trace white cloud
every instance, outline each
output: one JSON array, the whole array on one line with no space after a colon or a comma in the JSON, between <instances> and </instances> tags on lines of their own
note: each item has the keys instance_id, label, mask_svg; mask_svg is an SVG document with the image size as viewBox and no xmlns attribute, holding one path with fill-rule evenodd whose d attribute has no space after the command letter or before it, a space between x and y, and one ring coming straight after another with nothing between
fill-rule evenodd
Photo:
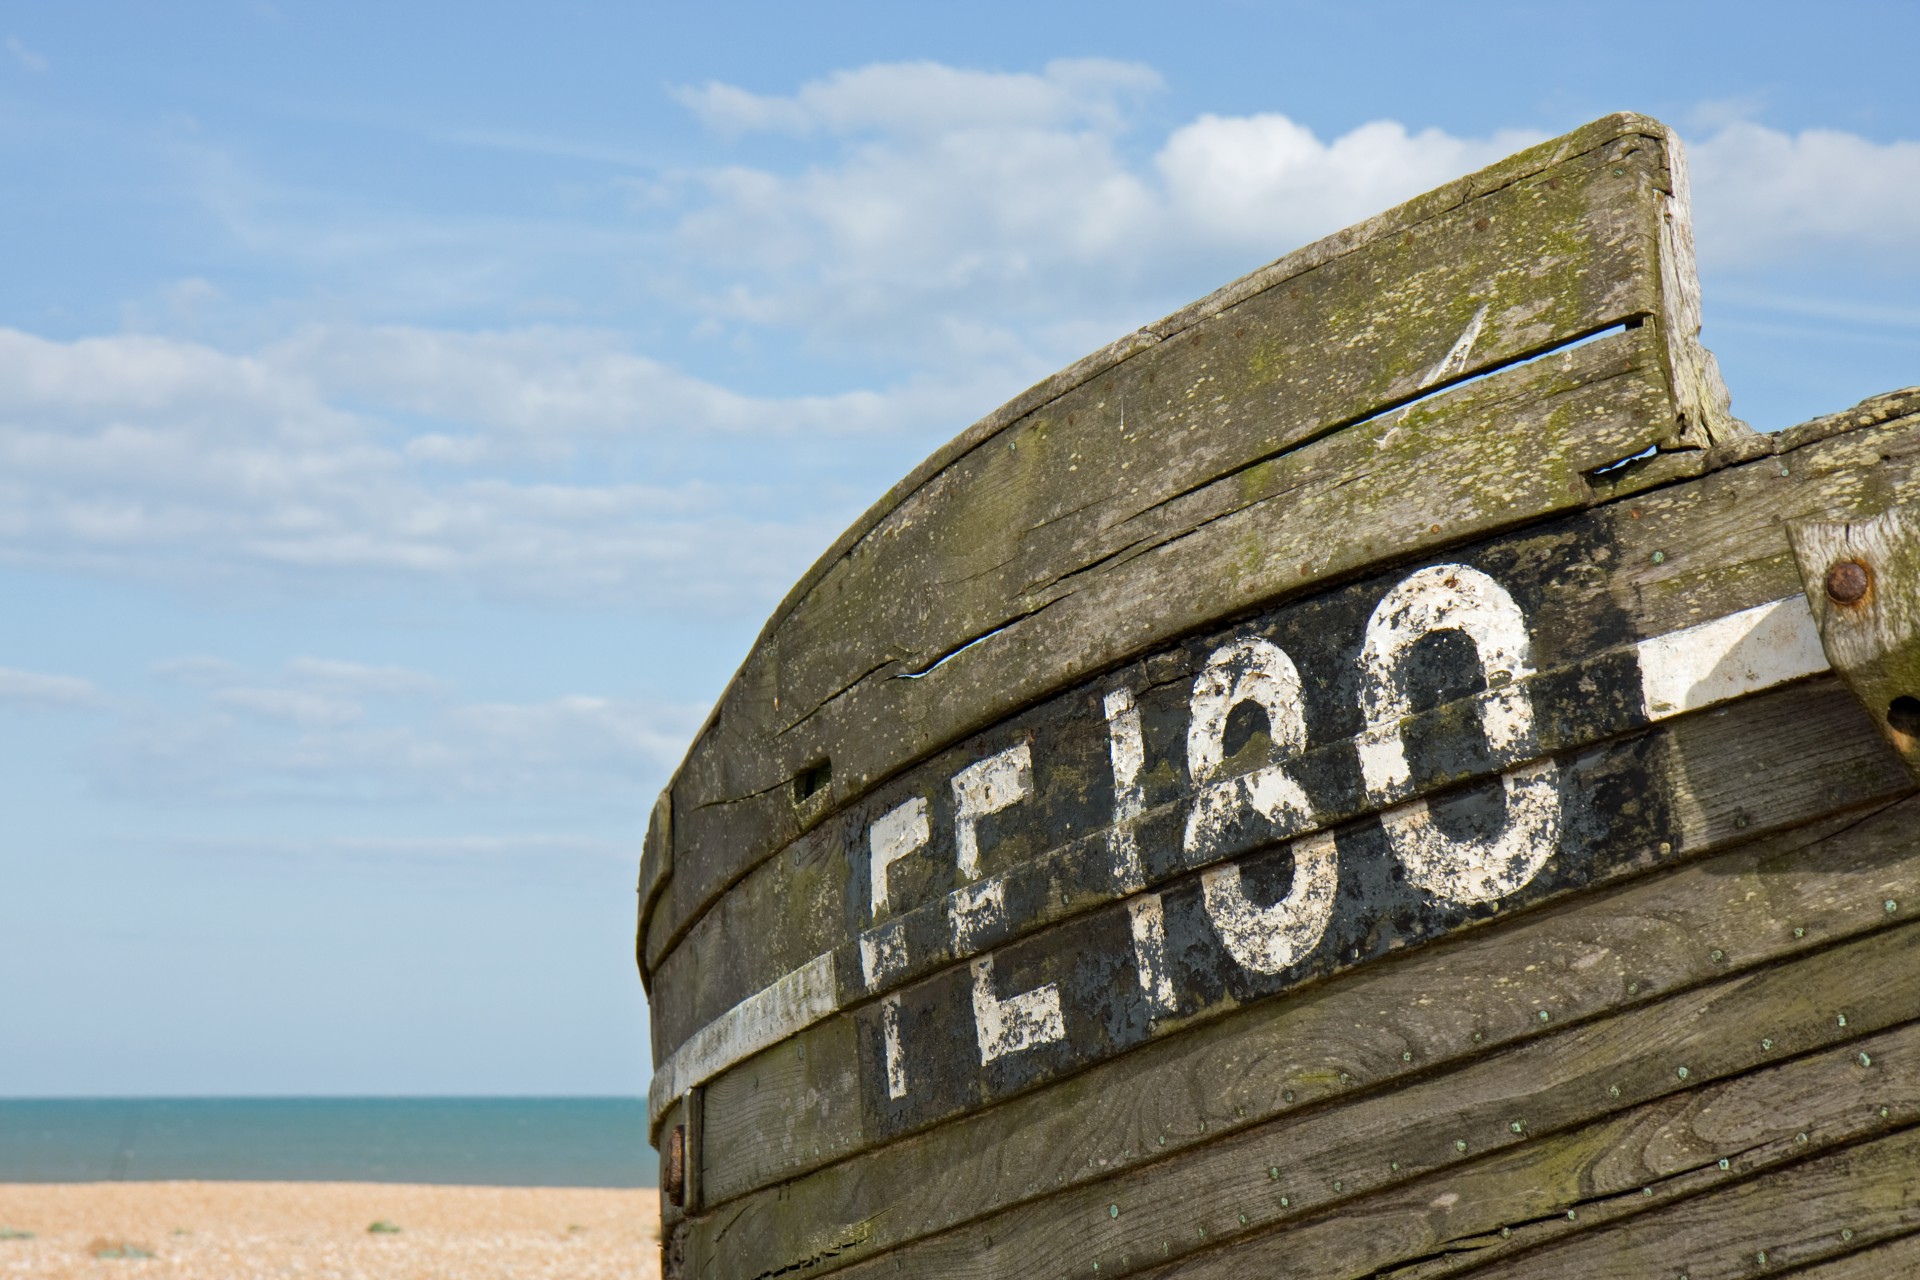
<instances>
[{"instance_id":1,"label":"white cloud","mask_svg":"<svg viewBox=\"0 0 1920 1280\"><path fill-rule=\"evenodd\" d=\"M21 68L31 73L40 74L49 70L51 64L46 55L29 47L15 35L8 35L4 42L7 52Z\"/></svg>"},{"instance_id":2,"label":"white cloud","mask_svg":"<svg viewBox=\"0 0 1920 1280\"><path fill-rule=\"evenodd\" d=\"M836 521L817 512L818 491L780 490L781 468L763 453L707 460L697 442L728 432L807 441L823 433L876 429L930 416L943 394L936 388L761 400L672 372L597 333L313 329L254 354L234 355L197 343L138 334L60 342L0 329L0 561L171 580L318 572L446 580L486 590L603 599L614 593L725 608L766 601L832 536ZM674 452L693 455L693 475L639 479ZM458 426L462 434L420 426L422 417ZM729 483L701 479L700 466L718 467Z\"/></svg>"},{"instance_id":3,"label":"white cloud","mask_svg":"<svg viewBox=\"0 0 1920 1280\"><path fill-rule=\"evenodd\" d=\"M40 673L0 667L0 701L57 705L82 705L94 702L99 698L99 690L91 681L78 677Z\"/></svg>"},{"instance_id":4,"label":"white cloud","mask_svg":"<svg viewBox=\"0 0 1920 1280\"><path fill-rule=\"evenodd\" d=\"M1155 158L1173 220L1193 233L1252 248L1302 245L1542 140L1542 133L1524 130L1501 130L1484 139L1462 139L1433 128L1411 133L1399 122L1381 121L1363 125L1327 143L1310 130L1280 114L1222 117L1208 114L1173 132Z\"/></svg>"},{"instance_id":5,"label":"white cloud","mask_svg":"<svg viewBox=\"0 0 1920 1280\"><path fill-rule=\"evenodd\" d=\"M1689 148L1700 253L1705 264L1749 267L1766 264L1798 264L1818 259L1851 265L1911 269L1920 266L1920 140L1878 142L1835 129L1807 129L1793 134L1738 119Z\"/></svg>"},{"instance_id":6,"label":"white cloud","mask_svg":"<svg viewBox=\"0 0 1920 1280\"><path fill-rule=\"evenodd\" d=\"M1146 65L1102 59L1062 59L1049 62L1039 74L977 71L928 61L878 64L838 72L805 84L791 97L765 96L718 82L673 90L674 96L710 127L728 134L769 131L804 134L817 130L839 133L876 132L917 137L973 129L1098 127L1109 132L1124 127L1131 100L1163 87L1160 75Z\"/></svg>"},{"instance_id":7,"label":"white cloud","mask_svg":"<svg viewBox=\"0 0 1920 1280\"><path fill-rule=\"evenodd\" d=\"M441 687L441 682L431 675L400 666L367 664L331 659L302 656L289 661L285 668L288 679L344 692L389 697L409 697L433 692Z\"/></svg>"},{"instance_id":8,"label":"white cloud","mask_svg":"<svg viewBox=\"0 0 1920 1280\"><path fill-rule=\"evenodd\" d=\"M209 690L206 706L180 711L151 707L129 717L96 746L91 767L96 784L110 793L215 803L315 801L329 803L455 800L471 805L530 799L544 803L586 797L631 796L640 808L644 792L635 779L658 779L679 759L705 708L649 704L583 694L526 702L453 702L382 709L343 697L279 685L255 684Z\"/></svg>"},{"instance_id":9,"label":"white cloud","mask_svg":"<svg viewBox=\"0 0 1920 1280\"><path fill-rule=\"evenodd\" d=\"M361 718L363 709L358 702L300 690L240 687L220 690L214 697L218 705L270 720L286 721L299 725L317 727L349 724Z\"/></svg>"}]
</instances>

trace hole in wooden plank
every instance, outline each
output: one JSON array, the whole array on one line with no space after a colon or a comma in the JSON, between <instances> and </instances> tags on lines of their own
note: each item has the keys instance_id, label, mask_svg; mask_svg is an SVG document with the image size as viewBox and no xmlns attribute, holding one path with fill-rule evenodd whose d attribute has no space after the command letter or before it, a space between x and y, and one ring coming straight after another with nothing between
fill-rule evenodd
<instances>
[{"instance_id":1,"label":"hole in wooden plank","mask_svg":"<svg viewBox=\"0 0 1920 1280\"><path fill-rule=\"evenodd\" d=\"M824 758L803 769L793 780L793 803L798 806L825 789L829 785L832 775L830 758Z\"/></svg>"},{"instance_id":2,"label":"hole in wooden plank","mask_svg":"<svg viewBox=\"0 0 1920 1280\"><path fill-rule=\"evenodd\" d=\"M1911 737L1920 738L1920 699L1909 695L1902 695L1895 698L1889 705L1887 713L1888 724L1898 732Z\"/></svg>"}]
</instances>

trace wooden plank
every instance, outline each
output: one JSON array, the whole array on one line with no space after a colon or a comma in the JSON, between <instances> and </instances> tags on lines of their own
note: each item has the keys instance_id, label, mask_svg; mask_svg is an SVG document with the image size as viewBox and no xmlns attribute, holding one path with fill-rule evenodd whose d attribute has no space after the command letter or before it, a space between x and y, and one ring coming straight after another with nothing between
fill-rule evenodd
<instances>
[{"instance_id":1,"label":"wooden plank","mask_svg":"<svg viewBox=\"0 0 1920 1280\"><path fill-rule=\"evenodd\" d=\"M879 1141L1029 1087L1253 1000L1472 924L1782 824L1798 824L1836 808L1905 793L1912 784L1872 737L1865 716L1828 681L1750 704L1734 719L1675 723L1675 732L1632 737L1523 771L1546 782L1540 846L1521 877L1487 902L1451 901L1403 878L1399 837L1406 805L1288 847L1255 840L1250 853L1228 845L1230 860L1192 876L1175 863L1148 878L1158 887L1103 909L1077 912L1047 930L1013 939L986 932L967 965L908 972L885 1001L852 1014L863 1026L860 1086L807 1109L810 1121L846 1130L852 1119L827 1119L859 1098L865 1141ZM1225 867L1264 902L1300 901L1297 891L1276 881L1316 839L1326 851L1325 879L1338 893L1278 962L1249 956L1213 886ZM1016 1056L988 1050L978 970L983 963L996 992L1045 990L1059 1025ZM1037 881L999 879L994 905L1004 921L1029 921L1042 914L1036 903L1071 901L1067 880ZM1440 814L1487 813L1500 832L1517 828L1486 805L1513 806L1511 782L1496 782L1458 794ZM652 1103L661 1109L679 1088L703 1079L677 1055L656 1078ZM935 911L912 951L937 955L959 937ZM840 961L844 1008L860 988L851 958ZM1246 937L1272 938L1269 913ZM1155 937L1140 936L1140 912L1150 911ZM1774 775L1797 773L1796 786L1782 787ZM1439 823L1422 801L1421 822ZM827 1149L851 1149L843 1135ZM789 1034L813 1021L787 1023Z\"/></svg>"},{"instance_id":2,"label":"wooden plank","mask_svg":"<svg viewBox=\"0 0 1920 1280\"><path fill-rule=\"evenodd\" d=\"M1309 744L1288 768L1315 799L1315 815L1296 835L1369 812L1406 795L1356 790L1342 780L1371 735L1346 672L1358 669L1369 618L1409 577L1397 571L1200 637L1041 705L927 762L811 832L729 892L663 963L661 990L653 1005L655 1044L676 1048L777 980L826 951L851 946L876 919L862 885L892 883L888 937L935 939L934 947L894 956L893 982L973 953L949 938L947 920L980 891L977 877L959 873L948 781L1015 743L1035 761L1024 796L994 815L987 871L1036 886L1014 896L1033 905L1001 933L1001 942L1225 857L1233 845L1200 850L1155 847L1177 838L1196 791L1187 752L1187 686L1218 648L1252 634L1278 641L1302 660ZM1561 607L1538 648L1559 667L1518 676L1494 692L1466 652L1422 658L1421 689L1399 731L1415 762L1405 794L1493 777L1508 768L1824 670L1825 658L1804 602L1796 596L1637 643L1616 644L1621 624L1606 608L1577 619ZM1509 583L1523 618L1556 593L1590 588L1563 567L1585 568L1604 545L1554 557L1547 577L1497 543L1466 554L1468 566L1486 565L1495 583ZM933 815L927 840L897 865L872 870L870 833L876 820L912 800ZM1534 721L1528 750L1490 753L1478 725L1494 702L1523 693ZM1123 804L1113 778L1113 753L1135 751L1138 799ZM1220 775L1242 774L1261 760L1242 746ZM1115 695L1126 701L1126 730L1105 705ZM1345 636L1346 653L1301 640ZM1114 858L1122 840L1133 856L1125 869ZM734 943L749 932L758 940L752 949ZM883 989L860 981L856 994ZM1467 689L1466 697L1425 705Z\"/></svg>"},{"instance_id":3,"label":"wooden plank","mask_svg":"<svg viewBox=\"0 0 1920 1280\"><path fill-rule=\"evenodd\" d=\"M1303 1217L1282 1229L1256 1233L1214 1210L1207 1251L1182 1262L1132 1269L1139 1274L1197 1280L1254 1274L1278 1280L1370 1276L1423 1280L1441 1276L1711 1276L1774 1274L1902 1236L1920 1223L1905 1184L1920 1140L1914 1078L1915 1034L1911 1028L1657 1101L1562 1135L1521 1143L1483 1159ZM1869 1071L1858 1067L1855 1053L1866 1052L1877 1065ZM1106 1264L1102 1275L1130 1270ZM1775 1216L1799 1196L1793 1212Z\"/></svg>"},{"instance_id":4,"label":"wooden plank","mask_svg":"<svg viewBox=\"0 0 1920 1280\"><path fill-rule=\"evenodd\" d=\"M1920 504L1890 508L1871 519L1848 523L1800 522L1788 526L1806 592L1831 661L1909 768L1920 778Z\"/></svg>"},{"instance_id":5,"label":"wooden plank","mask_svg":"<svg viewBox=\"0 0 1920 1280\"><path fill-rule=\"evenodd\" d=\"M1920 448L1920 424L1898 415L1914 398L1882 397L1843 419L1819 420L1793 432L1808 443L1678 489L1652 494L1455 554L1516 585L1534 630L1541 670L1589 658L1602 644L1692 625L1799 589L1799 577L1780 525L1781 513L1843 511L1864 501L1920 500L1912 464ZM663 1055L705 1021L807 958L843 943L865 920L864 896L851 893L863 833L843 832L806 853L839 861L841 870L787 868L797 892L791 896L777 867L740 885L711 924L688 935L692 948L655 1000L655 1043ZM1057 759L1082 759L1082 770L1098 775L1106 730L1096 704L1103 685L1059 698L1053 712L1024 713L998 730L1000 738L1035 728L1061 736L1045 748ZM988 731L877 792L868 808L856 808L833 821L852 825L914 788L931 790L920 776L950 772L987 751L997 731ZM1190 644L1110 675L1105 683L1144 687L1191 675L1199 645ZM734 948L729 941L744 920L770 940L767 950ZM1316 742L1352 729L1319 716L1311 725ZM1879 428L1855 438L1833 438L1833 427L1863 421ZM1310 601L1281 608L1276 618L1333 607ZM1045 808L1028 805L996 820L1019 824ZM1060 813L1058 825L1085 822L1084 816ZM1383 585L1346 588L1349 598ZM836 898L832 875L848 881ZM1067 708L1077 696L1086 706Z\"/></svg>"},{"instance_id":6,"label":"wooden plank","mask_svg":"<svg viewBox=\"0 0 1920 1280\"><path fill-rule=\"evenodd\" d=\"M1790 1273L1804 1280L1889 1280L1894 1277L1908 1277L1920 1274L1920 1232L1892 1238L1887 1242L1860 1252L1810 1266Z\"/></svg>"},{"instance_id":7,"label":"wooden plank","mask_svg":"<svg viewBox=\"0 0 1920 1280\"><path fill-rule=\"evenodd\" d=\"M928 681L897 681L1008 625L1071 635L1088 621L1056 605L1078 593L1083 569L1108 574L1190 509L1199 520L1208 504L1187 499L1307 442L1434 388L1623 322L1648 321L1659 355L1667 437L1673 436L1672 352L1692 339L1664 319L1671 292L1659 261L1673 178L1664 126L1619 116L1485 172L1264 272L1258 283L1169 322L969 442L887 499L882 512L832 551L771 622L674 783L679 836L723 864L663 901L663 944L717 891L804 826L781 788L834 749L832 792L837 802L1000 713L1008 704L941 669ZM859 720L847 697L875 687L899 714L857 741L844 730ZM1051 656L1033 686L1044 693L1086 674L1070 647L1040 644ZM1309 585L1289 574L1254 587L1265 594ZM1132 651L1178 632L1138 634L1119 628Z\"/></svg>"},{"instance_id":8,"label":"wooden plank","mask_svg":"<svg viewBox=\"0 0 1920 1280\"><path fill-rule=\"evenodd\" d=\"M1221 499L1236 509L1201 516L1198 532L1146 534L1134 559L1085 578L1054 606L1088 621L1062 632L1053 622L1009 629L991 645L974 646L942 667L974 671L971 688L948 681L954 713L977 716L994 710L977 699L984 679L1006 694L999 707L1027 705L1049 690L1036 683L1066 660L1082 670L1099 670L1163 637L1194 632L1221 616L1220 592L1255 591L1276 564L1318 563L1297 577L1350 573L1394 548L1407 555L1435 542L1484 535L1582 502L1586 470L1643 447L1671 427L1664 395L1658 388L1655 342L1644 328L1622 332L1444 394L1395 419L1379 419L1263 464L1223 486L1226 492L1192 494L1189 505ZM886 679L843 694L833 714L849 718L834 777L856 768L845 752L927 726L926 717L907 718L897 699L912 696L927 710L948 696L926 682ZM661 902L698 890L704 871L686 865L685 850L721 836L718 815L697 816L675 798L675 832L683 847ZM1367 507L1391 508L1398 516L1375 521L1374 541L1329 550L1322 529L1349 521ZM1383 439L1407 467L1398 471L1380 456ZM1151 608L1114 591L1150 595ZM1112 626L1113 618L1139 619L1123 629ZM1420 488L1408 489L1409 473L1420 476Z\"/></svg>"},{"instance_id":9,"label":"wooden plank","mask_svg":"<svg viewBox=\"0 0 1920 1280\"><path fill-rule=\"evenodd\" d=\"M707 1248L723 1238L731 1270L748 1276L816 1253L820 1239L872 1222L860 1257L915 1239L927 1230L1083 1185L1207 1144L1248 1126L1308 1113L1364 1089L1390 1090L1445 1066L1554 1033L1555 1029L1809 951L1887 924L1886 900L1911 903L1920 888L1920 854L1911 837L1920 801L1909 801L1868 820L1831 820L1820 830L1783 835L1615 889L1593 892L1559 909L1461 936L1414 958L1362 968L1308 996L1255 1006L1052 1087L722 1207L697 1228ZM764 1177L807 1164L809 1143L832 1141L836 1112L818 1107L834 1084L827 1052L805 1055L811 1093L749 1096L747 1083L794 1069L804 1036L720 1079L709 1092L708 1185L715 1204L728 1198L749 1167ZM850 1061L840 1058L839 1083L853 1075ZM1436 990L1463 994L1436 1001ZM858 1142L857 1125L841 1139Z\"/></svg>"},{"instance_id":10,"label":"wooden plank","mask_svg":"<svg viewBox=\"0 0 1920 1280\"><path fill-rule=\"evenodd\" d=\"M1911 1125L1920 1112L1920 978L1909 960L1920 926L1906 925L1783 965L1742 974L1446 1072L1223 1138L1182 1155L934 1234L846 1269L849 1280L871 1274L911 1277L1059 1276L1116 1275L1220 1248L1240 1274L1269 1274L1270 1254L1287 1256L1286 1275L1358 1275L1444 1253L1453 1240L1560 1216L1567 1232L1592 1224L1592 1205L1705 1168L1736 1178L1825 1145ZM1499 1205L1492 1221L1460 1221L1431 1202L1448 1191L1482 1215ZM1329 1234L1286 1229L1317 1221L1339 1228ZM1422 1178L1428 1185L1418 1197L1396 1190ZM1393 1213L1365 1201L1385 1191ZM723 1274L753 1274L715 1257ZM1250 1258L1227 1246L1247 1240Z\"/></svg>"}]
</instances>

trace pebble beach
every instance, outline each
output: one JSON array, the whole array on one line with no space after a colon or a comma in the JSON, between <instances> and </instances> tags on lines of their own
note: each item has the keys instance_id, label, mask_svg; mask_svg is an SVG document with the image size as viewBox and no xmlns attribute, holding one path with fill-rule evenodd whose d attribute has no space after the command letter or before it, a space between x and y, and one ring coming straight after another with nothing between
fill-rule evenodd
<instances>
[{"instance_id":1,"label":"pebble beach","mask_svg":"<svg viewBox=\"0 0 1920 1280\"><path fill-rule=\"evenodd\" d=\"M329 1280L658 1280L658 1193L652 1190L446 1186L363 1183L203 1182L0 1183L0 1278L33 1277L37 1280L260 1280L296 1277Z\"/></svg>"}]
</instances>

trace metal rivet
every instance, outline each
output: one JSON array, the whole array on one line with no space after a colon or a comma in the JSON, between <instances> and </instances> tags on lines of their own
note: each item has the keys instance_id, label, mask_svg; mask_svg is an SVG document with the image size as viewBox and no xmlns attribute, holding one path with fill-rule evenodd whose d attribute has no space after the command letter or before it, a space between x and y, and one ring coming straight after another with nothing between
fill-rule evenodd
<instances>
[{"instance_id":1,"label":"metal rivet","mask_svg":"<svg viewBox=\"0 0 1920 1280\"><path fill-rule=\"evenodd\" d=\"M1730 1169L1730 1160L1727 1158L1721 1158L1718 1162L1718 1166L1721 1170L1725 1171Z\"/></svg>"},{"instance_id":2,"label":"metal rivet","mask_svg":"<svg viewBox=\"0 0 1920 1280\"><path fill-rule=\"evenodd\" d=\"M1854 560L1842 560L1834 563L1825 577L1825 588L1827 596L1836 603L1853 604L1861 600L1867 593L1871 580L1870 571L1866 565Z\"/></svg>"},{"instance_id":3,"label":"metal rivet","mask_svg":"<svg viewBox=\"0 0 1920 1280\"><path fill-rule=\"evenodd\" d=\"M1676 1074L1679 1079L1684 1080L1688 1078L1689 1074L1689 1069L1685 1066L1677 1067Z\"/></svg>"},{"instance_id":4,"label":"metal rivet","mask_svg":"<svg viewBox=\"0 0 1920 1280\"><path fill-rule=\"evenodd\" d=\"M1108 1212L1111 1219L1116 1219L1119 1215L1119 1208L1117 1204L1110 1204Z\"/></svg>"},{"instance_id":5,"label":"metal rivet","mask_svg":"<svg viewBox=\"0 0 1920 1280\"><path fill-rule=\"evenodd\" d=\"M1872 1061L1868 1052L1862 1051L1857 1055L1857 1059L1862 1067L1868 1067L1872 1065Z\"/></svg>"},{"instance_id":6,"label":"metal rivet","mask_svg":"<svg viewBox=\"0 0 1920 1280\"><path fill-rule=\"evenodd\" d=\"M1456 1140L1455 1145L1457 1151L1464 1153L1468 1148L1468 1143L1464 1140Z\"/></svg>"},{"instance_id":7,"label":"metal rivet","mask_svg":"<svg viewBox=\"0 0 1920 1280\"><path fill-rule=\"evenodd\" d=\"M1663 564L1667 558L1663 550L1657 550L1652 553L1651 562L1656 565Z\"/></svg>"}]
</instances>

